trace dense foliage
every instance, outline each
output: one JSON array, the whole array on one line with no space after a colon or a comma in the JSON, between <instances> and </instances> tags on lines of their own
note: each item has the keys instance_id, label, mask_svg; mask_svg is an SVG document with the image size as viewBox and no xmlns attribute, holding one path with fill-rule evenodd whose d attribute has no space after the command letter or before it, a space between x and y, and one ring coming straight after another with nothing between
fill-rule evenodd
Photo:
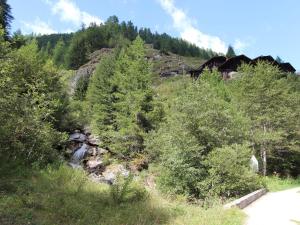
<instances>
[{"instance_id":1,"label":"dense foliage","mask_svg":"<svg viewBox=\"0 0 300 225\"><path fill-rule=\"evenodd\" d=\"M52 160L56 160L56 154L55 147L57 147L63 139L63 135L56 130L54 126L57 121L58 116L63 110L64 100L64 96L57 72L50 62L45 64L40 60L37 52L38 50L36 43L32 42L26 46L22 47L18 50L11 50L8 42L4 41L4 34L1 30L0 42L1 46L0 71L0 96L1 102L0 119L0 136L1 150L0 154L1 158L21 158L23 162L32 162L37 161L46 163Z\"/></svg>"},{"instance_id":2,"label":"dense foliage","mask_svg":"<svg viewBox=\"0 0 300 225\"><path fill-rule=\"evenodd\" d=\"M155 105L153 91L151 87L151 71L149 63L145 59L145 54L144 43L140 37L137 37L135 41L127 48L123 49L115 55L109 56L101 61L90 83L87 96L88 105L90 105L92 118L91 124L94 129L100 136L103 142L104 146L109 147L125 155L125 157L130 157L141 152L144 148L144 136L157 125L161 117L162 113L159 107Z\"/></svg>"},{"instance_id":3,"label":"dense foliage","mask_svg":"<svg viewBox=\"0 0 300 225\"><path fill-rule=\"evenodd\" d=\"M162 125L156 136L153 140L152 146L161 148L163 170L160 180L164 188L174 193L187 195L199 198L207 197L212 190L216 194L228 196L244 194L251 189L258 187L257 177L250 172L249 161L251 155L249 151L242 153L245 147L239 146L235 147L230 145L241 144L247 139L248 133L249 122L247 118L243 116L231 102L231 97L228 89L223 80L216 71L212 73L207 72L197 82L192 82L183 90L179 94L170 105L171 108L166 123ZM228 183L218 181L217 174L221 175L215 166L218 159L224 169L222 172L226 173L227 168L225 163L228 159L231 165L236 165L236 171L228 167L228 178L238 181L240 177L244 177L245 181L240 180L239 186L245 185L245 189L241 190L238 186L232 187L229 181ZM236 151L240 151L240 156L232 158L231 148ZM219 152L222 154L216 154L211 152ZM246 180L251 181L246 185ZM228 154L222 153L226 150ZM223 146L228 146L223 150Z\"/></svg>"},{"instance_id":4,"label":"dense foliage","mask_svg":"<svg viewBox=\"0 0 300 225\"><path fill-rule=\"evenodd\" d=\"M278 173L284 175L292 175L296 176L300 174L299 166L300 160L300 150L299 146L300 134L300 103L300 85L299 77L294 74L287 74L283 73L277 68L264 63L260 63L255 67L245 66L240 70L241 77L233 81L230 85L235 97L235 101L238 102L239 109L244 112L246 116L250 118L251 122L250 138L253 148L257 150L257 155L260 155L263 160L261 167L263 174Z\"/></svg>"}]
</instances>

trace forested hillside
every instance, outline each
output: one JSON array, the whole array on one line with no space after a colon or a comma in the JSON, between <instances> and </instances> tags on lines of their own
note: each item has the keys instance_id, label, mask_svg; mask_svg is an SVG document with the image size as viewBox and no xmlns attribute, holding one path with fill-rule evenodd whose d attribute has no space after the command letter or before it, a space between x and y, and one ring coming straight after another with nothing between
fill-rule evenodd
<instances>
[{"instance_id":1,"label":"forested hillside","mask_svg":"<svg viewBox=\"0 0 300 225\"><path fill-rule=\"evenodd\" d=\"M138 29L131 21L127 22L119 22L119 19L115 16L110 16L105 23L99 26L95 24L91 24L87 27L82 26L82 29L77 32L69 34L57 34L38 36L36 38L39 47L45 56L46 57L53 57L54 62L58 66L62 65L69 69L77 69L87 61L87 55L97 50L103 48L108 48L121 47L127 45L129 42L134 40L138 35L148 44L152 44L154 48L159 50L164 53L171 52L183 56L187 56L198 57L204 59L208 59L217 54L208 49L202 49L181 39L174 38L165 33L163 34L154 33L148 28L142 28ZM59 57L62 53L64 57Z\"/></svg>"},{"instance_id":2,"label":"forested hillside","mask_svg":"<svg viewBox=\"0 0 300 225\"><path fill-rule=\"evenodd\" d=\"M119 22L117 16L110 17L102 26L92 24L72 34L56 34L44 36L23 36L20 32L10 35L9 25L12 17L7 1L0 1L3 11L1 15L0 46L0 225L42 224L46 225L67 224L135 225L139 224L242 225L244 216L238 209L223 210L222 204L266 186L274 174L279 179L287 177L297 178L300 174L300 80L298 75L283 72L276 66L263 62L241 66L233 79L225 80L217 70L207 70L196 80L184 74L168 78L159 77L158 71L171 57L188 64L210 58L216 54L210 50L201 49L184 41L165 34L152 33L149 29L138 29L131 23ZM69 90L77 69L86 63L90 54L102 50L103 54L97 59L96 68L89 77L76 80L73 93ZM258 158L258 171L250 165L251 157Z\"/></svg>"}]
</instances>

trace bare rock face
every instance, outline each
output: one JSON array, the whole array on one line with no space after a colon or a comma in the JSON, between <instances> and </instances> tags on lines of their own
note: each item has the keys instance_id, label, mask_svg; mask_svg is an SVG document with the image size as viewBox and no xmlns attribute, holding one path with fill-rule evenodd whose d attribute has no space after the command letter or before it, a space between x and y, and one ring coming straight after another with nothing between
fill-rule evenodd
<instances>
[{"instance_id":1,"label":"bare rock face","mask_svg":"<svg viewBox=\"0 0 300 225\"><path fill-rule=\"evenodd\" d=\"M101 59L106 55L111 53L113 49L109 48L103 48L99 50L97 50L89 55L89 61L85 64L80 67L75 73L74 77L71 79L70 86L70 94L74 94L74 93L78 80L83 77L89 78L92 75Z\"/></svg>"}]
</instances>

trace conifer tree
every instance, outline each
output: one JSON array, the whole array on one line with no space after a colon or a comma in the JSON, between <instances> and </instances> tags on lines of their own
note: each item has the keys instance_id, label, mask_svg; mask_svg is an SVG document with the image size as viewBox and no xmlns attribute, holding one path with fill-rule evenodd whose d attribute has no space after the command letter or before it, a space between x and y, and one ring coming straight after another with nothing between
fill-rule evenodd
<instances>
[{"instance_id":1,"label":"conifer tree","mask_svg":"<svg viewBox=\"0 0 300 225\"><path fill-rule=\"evenodd\" d=\"M151 71L149 63L145 59L144 41L138 36L133 42L133 44L126 49L123 49L118 57L114 79L114 83L117 88L115 95L116 101L114 105L116 111L115 114L115 120L117 131L115 134L115 142L113 146L116 150L121 152L128 156L133 156L135 153L140 152L144 149L144 134L153 128L153 122L151 119L151 112L155 111L153 103L153 92L151 88Z\"/></svg>"},{"instance_id":2,"label":"conifer tree","mask_svg":"<svg viewBox=\"0 0 300 225\"><path fill-rule=\"evenodd\" d=\"M1 0L0 3L0 28L1 26L4 30L4 38L7 40L9 36L9 34L10 24L13 19L13 17L11 13L11 8L9 4L8 5L7 0Z\"/></svg>"},{"instance_id":3,"label":"conifer tree","mask_svg":"<svg viewBox=\"0 0 300 225\"><path fill-rule=\"evenodd\" d=\"M57 43L53 51L53 61L56 66L64 65L64 56L66 48L63 39L60 39Z\"/></svg>"},{"instance_id":4,"label":"conifer tree","mask_svg":"<svg viewBox=\"0 0 300 225\"><path fill-rule=\"evenodd\" d=\"M226 55L227 58L235 57L236 55L234 50L232 46L230 45L229 45Z\"/></svg>"}]
</instances>

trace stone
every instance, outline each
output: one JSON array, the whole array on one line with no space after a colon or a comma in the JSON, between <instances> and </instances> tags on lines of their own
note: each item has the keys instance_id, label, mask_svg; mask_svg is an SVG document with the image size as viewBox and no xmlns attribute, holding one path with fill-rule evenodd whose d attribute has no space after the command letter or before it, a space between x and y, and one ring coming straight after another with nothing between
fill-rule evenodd
<instances>
[{"instance_id":1,"label":"stone","mask_svg":"<svg viewBox=\"0 0 300 225\"><path fill-rule=\"evenodd\" d=\"M100 140L98 136L93 135L89 135L87 140L89 145L96 146L98 146L100 144Z\"/></svg>"},{"instance_id":2,"label":"stone","mask_svg":"<svg viewBox=\"0 0 300 225\"><path fill-rule=\"evenodd\" d=\"M99 159L93 159L95 160L91 160L87 161L87 162L86 164L88 169L93 169L103 165L103 161Z\"/></svg>"},{"instance_id":3,"label":"stone","mask_svg":"<svg viewBox=\"0 0 300 225\"><path fill-rule=\"evenodd\" d=\"M97 150L99 155L103 155L109 152L108 151L108 150L102 148L98 148L98 150Z\"/></svg>"},{"instance_id":4,"label":"stone","mask_svg":"<svg viewBox=\"0 0 300 225\"><path fill-rule=\"evenodd\" d=\"M69 141L84 142L88 139L87 138L85 134L77 132L76 132L72 134L71 134L69 138Z\"/></svg>"},{"instance_id":5,"label":"stone","mask_svg":"<svg viewBox=\"0 0 300 225\"><path fill-rule=\"evenodd\" d=\"M119 164L114 164L116 165L112 165L108 166L102 174L104 178L104 179L107 183L112 184L115 182L117 175L120 175L124 177L128 177L130 173L123 165Z\"/></svg>"}]
</instances>

